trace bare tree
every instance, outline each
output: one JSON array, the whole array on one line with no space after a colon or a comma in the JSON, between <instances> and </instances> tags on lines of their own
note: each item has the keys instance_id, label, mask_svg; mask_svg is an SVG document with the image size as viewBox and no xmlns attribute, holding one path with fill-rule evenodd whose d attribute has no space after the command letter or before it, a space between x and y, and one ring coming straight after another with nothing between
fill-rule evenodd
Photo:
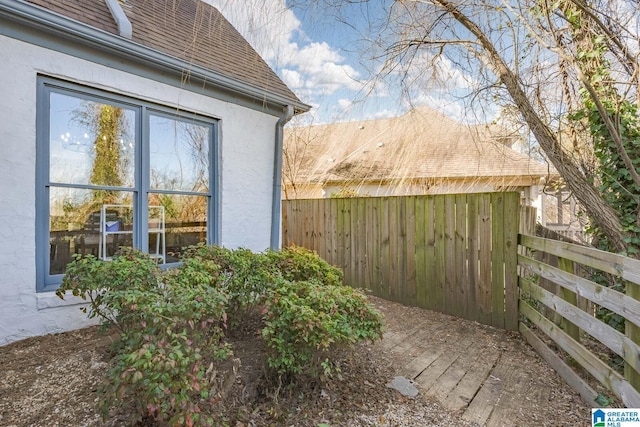
<instances>
[{"instance_id":1,"label":"bare tree","mask_svg":"<svg viewBox=\"0 0 640 427\"><path fill-rule=\"evenodd\" d=\"M592 222L607 239L612 250L626 251L629 237L611 200L604 197L598 179L593 173L599 166L593 163L593 135L584 121L574 119L577 113L593 106L606 126L606 138L613 140L617 156L632 178L631 182L640 187L640 177L625 146L619 115L610 106L628 102L639 103L638 84L639 79L638 50L640 43L637 29L638 5L634 2L599 0L498 0L478 1L456 0L400 0L391 3L380 22L369 25L378 34L370 34L370 57L377 65L376 80L394 80L409 100L423 93L429 80L451 78L456 71L468 76L470 81L467 97L474 112L491 104L513 105L545 154L585 209ZM326 0L325 4L334 7L352 7L355 2ZM356 2L369 8L374 0Z\"/></svg>"}]
</instances>

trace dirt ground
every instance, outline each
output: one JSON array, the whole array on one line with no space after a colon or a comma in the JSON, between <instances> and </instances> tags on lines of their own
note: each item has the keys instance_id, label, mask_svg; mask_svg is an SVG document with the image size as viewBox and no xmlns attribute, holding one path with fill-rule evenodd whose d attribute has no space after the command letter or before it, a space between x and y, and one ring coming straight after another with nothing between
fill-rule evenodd
<instances>
[{"instance_id":1,"label":"dirt ground","mask_svg":"<svg viewBox=\"0 0 640 427\"><path fill-rule=\"evenodd\" d=\"M382 344L357 346L353 351L339 355L342 377L323 384L308 382L291 386L276 384L265 379L262 342L250 328L230 337L235 357L240 359L240 368L232 389L216 414L221 424L238 427L251 426L316 426L323 424L334 426L469 426L476 425L463 420L460 412L450 412L434 399L420 395L413 400L386 386L397 372L398 362ZM94 327L71 332L28 339L0 347L0 426L105 426L109 427L130 425L127 410L116 411L104 422L95 411L98 386L108 365L111 337L98 334L98 328ZM530 426L551 425L588 425L589 408L538 358L528 368L534 376L545 375L554 390L544 409L554 418L530 419L514 419L512 425ZM409 315L451 323L451 327L460 327L462 320L427 311L405 307L375 298L370 300L385 314L389 327L401 327ZM139 425L160 425L148 422ZM537 357L530 349L532 359Z\"/></svg>"}]
</instances>

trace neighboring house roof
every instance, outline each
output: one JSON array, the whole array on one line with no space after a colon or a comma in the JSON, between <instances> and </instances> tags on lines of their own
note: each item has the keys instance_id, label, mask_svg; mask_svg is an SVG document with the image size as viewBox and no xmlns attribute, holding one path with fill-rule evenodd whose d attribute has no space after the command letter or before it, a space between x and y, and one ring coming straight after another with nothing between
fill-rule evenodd
<instances>
[{"instance_id":1,"label":"neighboring house roof","mask_svg":"<svg viewBox=\"0 0 640 427\"><path fill-rule=\"evenodd\" d=\"M291 162L289 176L296 184L311 183L338 183L342 182L359 183L414 179L435 179L497 177L544 177L550 173L547 167L508 147L516 138L500 126L469 126L461 124L430 108L420 107L399 117L365 121L338 123L286 129L285 134L286 161Z\"/></svg>"},{"instance_id":2,"label":"neighboring house roof","mask_svg":"<svg viewBox=\"0 0 640 427\"><path fill-rule=\"evenodd\" d=\"M217 9L200 0L125 0L120 2L123 10L132 25L132 42L153 50L169 55L185 62L185 78L189 76L190 65L200 67L271 94L296 106L298 111L304 111L308 109L239 33L222 15ZM26 2L114 35L119 34L117 25L104 0L27 0Z\"/></svg>"}]
</instances>

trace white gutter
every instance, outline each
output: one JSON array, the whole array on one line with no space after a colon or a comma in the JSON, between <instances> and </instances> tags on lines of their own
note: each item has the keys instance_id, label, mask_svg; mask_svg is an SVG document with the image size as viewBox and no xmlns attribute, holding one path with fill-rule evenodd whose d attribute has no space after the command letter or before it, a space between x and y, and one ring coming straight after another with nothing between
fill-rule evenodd
<instances>
[{"instance_id":1,"label":"white gutter","mask_svg":"<svg viewBox=\"0 0 640 427\"><path fill-rule=\"evenodd\" d=\"M192 81L213 85L237 94L260 100L263 104L268 103L283 106L292 105L296 111L308 111L311 106L287 97L268 92L263 89L188 62L115 35L23 1L9 0L0 0L0 18L10 19L31 28L35 28L92 48L97 48L102 52L118 55L123 61L129 59L134 62L141 63L166 72L183 76L186 71Z\"/></svg>"},{"instance_id":2,"label":"white gutter","mask_svg":"<svg viewBox=\"0 0 640 427\"><path fill-rule=\"evenodd\" d=\"M127 39L132 40L132 26L125 13L120 5L118 0L105 0L108 7L118 27L119 35Z\"/></svg>"},{"instance_id":3,"label":"white gutter","mask_svg":"<svg viewBox=\"0 0 640 427\"><path fill-rule=\"evenodd\" d=\"M281 212L282 184L283 148L283 127L292 117L294 113L294 108L290 105L286 105L284 113L276 123L275 135L274 169L273 180L272 213L270 249L275 251L280 249Z\"/></svg>"}]
</instances>

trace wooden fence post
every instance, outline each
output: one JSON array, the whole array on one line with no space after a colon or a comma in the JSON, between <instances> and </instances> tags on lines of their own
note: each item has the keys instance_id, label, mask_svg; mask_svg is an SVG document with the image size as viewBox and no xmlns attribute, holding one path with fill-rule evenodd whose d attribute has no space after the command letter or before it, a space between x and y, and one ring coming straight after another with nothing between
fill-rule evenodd
<instances>
[{"instance_id":1,"label":"wooden fence post","mask_svg":"<svg viewBox=\"0 0 640 427\"><path fill-rule=\"evenodd\" d=\"M577 326L566 319L562 317L562 325L565 332L572 338L578 342L580 342L580 330ZM558 287L560 288L559 296L568 302L574 305L577 305L577 297L576 293L562 287ZM564 258L558 257L558 267L562 270L569 273L574 274L574 262Z\"/></svg>"},{"instance_id":2,"label":"wooden fence post","mask_svg":"<svg viewBox=\"0 0 640 427\"><path fill-rule=\"evenodd\" d=\"M520 198L518 194L510 193L505 194L503 225L504 229L503 233L505 253L504 254L504 291L505 329L516 331L518 330L518 287L517 264L517 255L520 206Z\"/></svg>"},{"instance_id":3,"label":"wooden fence post","mask_svg":"<svg viewBox=\"0 0 640 427\"><path fill-rule=\"evenodd\" d=\"M625 362L624 369L624 375L627 380L636 390L640 391L640 374L631 366ZM629 321L625 321L625 333L635 344L640 344L640 327ZM637 300L640 300L640 285L628 281L625 282L627 295Z\"/></svg>"}]
</instances>

